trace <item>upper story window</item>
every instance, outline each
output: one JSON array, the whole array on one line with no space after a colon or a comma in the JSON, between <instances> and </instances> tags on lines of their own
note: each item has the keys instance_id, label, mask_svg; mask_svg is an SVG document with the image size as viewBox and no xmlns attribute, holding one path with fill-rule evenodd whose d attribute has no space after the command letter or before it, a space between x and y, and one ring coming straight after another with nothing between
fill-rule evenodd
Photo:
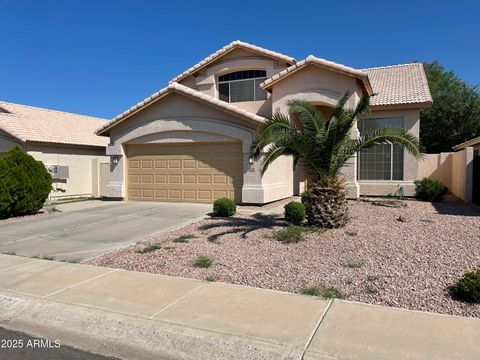
<instances>
[{"instance_id":1,"label":"upper story window","mask_svg":"<svg viewBox=\"0 0 480 360\"><path fill-rule=\"evenodd\" d=\"M231 103L235 102L250 101L263 100L267 99L267 94L260 86L261 83L266 80L266 71L260 70L246 70L229 73L218 77L219 99Z\"/></svg>"}]
</instances>

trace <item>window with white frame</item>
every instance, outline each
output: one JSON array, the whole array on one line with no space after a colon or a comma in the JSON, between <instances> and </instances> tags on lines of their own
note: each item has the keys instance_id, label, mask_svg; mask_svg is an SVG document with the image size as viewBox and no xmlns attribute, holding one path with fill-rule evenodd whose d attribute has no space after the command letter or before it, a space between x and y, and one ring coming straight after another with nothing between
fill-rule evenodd
<instances>
[{"instance_id":1,"label":"window with white frame","mask_svg":"<svg viewBox=\"0 0 480 360\"><path fill-rule=\"evenodd\" d=\"M267 98L267 94L260 86L261 83L266 80L266 71L260 70L244 70L225 74L218 77L218 81L219 99L231 103L236 102L249 101L264 100Z\"/></svg>"},{"instance_id":2,"label":"window with white frame","mask_svg":"<svg viewBox=\"0 0 480 360\"><path fill-rule=\"evenodd\" d=\"M361 150L358 155L358 180L403 180L404 174L404 151L403 147L389 143L379 144L367 149ZM359 121L359 130L361 135L379 128L383 128L387 127L404 129L404 119L400 117L392 117L388 118L378 118L364 119Z\"/></svg>"}]
</instances>

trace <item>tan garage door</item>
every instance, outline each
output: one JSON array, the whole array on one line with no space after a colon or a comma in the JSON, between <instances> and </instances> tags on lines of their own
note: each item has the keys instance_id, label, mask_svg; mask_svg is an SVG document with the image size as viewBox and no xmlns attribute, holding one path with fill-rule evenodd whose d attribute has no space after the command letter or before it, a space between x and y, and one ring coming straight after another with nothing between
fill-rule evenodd
<instances>
[{"instance_id":1,"label":"tan garage door","mask_svg":"<svg viewBox=\"0 0 480 360\"><path fill-rule=\"evenodd\" d=\"M177 201L182 202L205 202L209 203L218 198L225 197L233 199L237 202L241 202L241 192L243 181L242 152L240 143L218 143L198 144L182 145L178 144L132 145L127 146L127 177L128 199L133 200Z\"/></svg>"}]
</instances>

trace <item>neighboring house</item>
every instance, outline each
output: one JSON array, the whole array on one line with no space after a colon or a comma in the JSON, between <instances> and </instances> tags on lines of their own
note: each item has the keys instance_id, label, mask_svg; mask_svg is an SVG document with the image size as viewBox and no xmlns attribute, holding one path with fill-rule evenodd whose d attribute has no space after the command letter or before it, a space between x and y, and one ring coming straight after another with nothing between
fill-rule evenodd
<instances>
[{"instance_id":1,"label":"neighboring house","mask_svg":"<svg viewBox=\"0 0 480 360\"><path fill-rule=\"evenodd\" d=\"M466 182L467 196L469 195L468 190L471 187L471 201L476 204L480 206L480 136L460 144L453 147L453 149L457 154L460 153L465 157L466 169L464 170L452 169L456 174L465 172ZM468 182L470 177L471 186ZM467 197L467 201L468 203L469 198ZM471 166L469 166L470 162L471 160ZM471 152L469 153L470 148Z\"/></svg>"},{"instance_id":2,"label":"neighboring house","mask_svg":"<svg viewBox=\"0 0 480 360\"><path fill-rule=\"evenodd\" d=\"M87 196L102 196L102 181L105 189L108 178L101 178L101 172L109 169L109 157L105 156L105 151L109 139L95 135L94 131L107 121L103 119L63 112L22 105L5 102L0 102L0 156L17 144L25 151L36 159L43 162L52 175L53 179L51 198Z\"/></svg>"},{"instance_id":3,"label":"neighboring house","mask_svg":"<svg viewBox=\"0 0 480 360\"><path fill-rule=\"evenodd\" d=\"M234 41L173 79L168 86L137 104L100 128L96 134L111 137L107 152L111 157L111 174L107 192L110 196L136 200L210 202L217 198L227 196L239 202L262 204L300 193L304 189L305 177L301 168L294 170L291 157L282 157L276 160L261 178L259 160L250 159L249 151L259 125L274 112L287 112L288 100L301 99L313 102L328 116L342 95L349 93L348 107L354 107L364 93L371 96L371 113L363 117L353 135L382 126L402 127L418 138L420 109L431 105L432 100L422 64L409 64L366 69L356 69L311 56L298 62L294 58L239 41ZM344 169L350 196L354 198L362 194L387 195L403 190L406 195L413 195L419 161L399 147L386 144L376 146L352 158Z\"/></svg>"},{"instance_id":4,"label":"neighboring house","mask_svg":"<svg viewBox=\"0 0 480 360\"><path fill-rule=\"evenodd\" d=\"M480 156L480 136L478 137L477 137L462 143L453 147L454 152L455 151L458 151L464 149L468 147L472 147L473 148L474 156Z\"/></svg>"}]
</instances>

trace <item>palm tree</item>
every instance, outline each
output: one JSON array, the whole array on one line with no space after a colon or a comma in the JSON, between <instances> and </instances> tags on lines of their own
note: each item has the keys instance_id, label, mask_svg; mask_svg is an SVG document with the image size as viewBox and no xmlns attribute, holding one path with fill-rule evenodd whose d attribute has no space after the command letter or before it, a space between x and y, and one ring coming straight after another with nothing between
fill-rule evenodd
<instances>
[{"instance_id":1,"label":"palm tree","mask_svg":"<svg viewBox=\"0 0 480 360\"><path fill-rule=\"evenodd\" d=\"M261 168L262 176L272 162L282 155L292 155L294 160L294 167L301 161L306 170L309 182L306 196L302 196L306 208L308 224L331 228L344 226L348 219L347 192L345 188L345 179L340 173L347 160L361 150L386 142L400 145L417 158L421 157L418 139L402 129L388 128L380 128L364 134L356 139L351 137L351 132L357 121L358 116L367 112L369 108L369 96L362 97L355 109L349 109L345 106L349 96L346 94L339 100L330 117L326 118L319 109L309 102L301 100L293 100L288 103L289 113L297 117L299 124L294 126L288 115L277 113L260 126L258 135L251 149L252 156L258 158L263 153Z\"/></svg>"}]
</instances>

